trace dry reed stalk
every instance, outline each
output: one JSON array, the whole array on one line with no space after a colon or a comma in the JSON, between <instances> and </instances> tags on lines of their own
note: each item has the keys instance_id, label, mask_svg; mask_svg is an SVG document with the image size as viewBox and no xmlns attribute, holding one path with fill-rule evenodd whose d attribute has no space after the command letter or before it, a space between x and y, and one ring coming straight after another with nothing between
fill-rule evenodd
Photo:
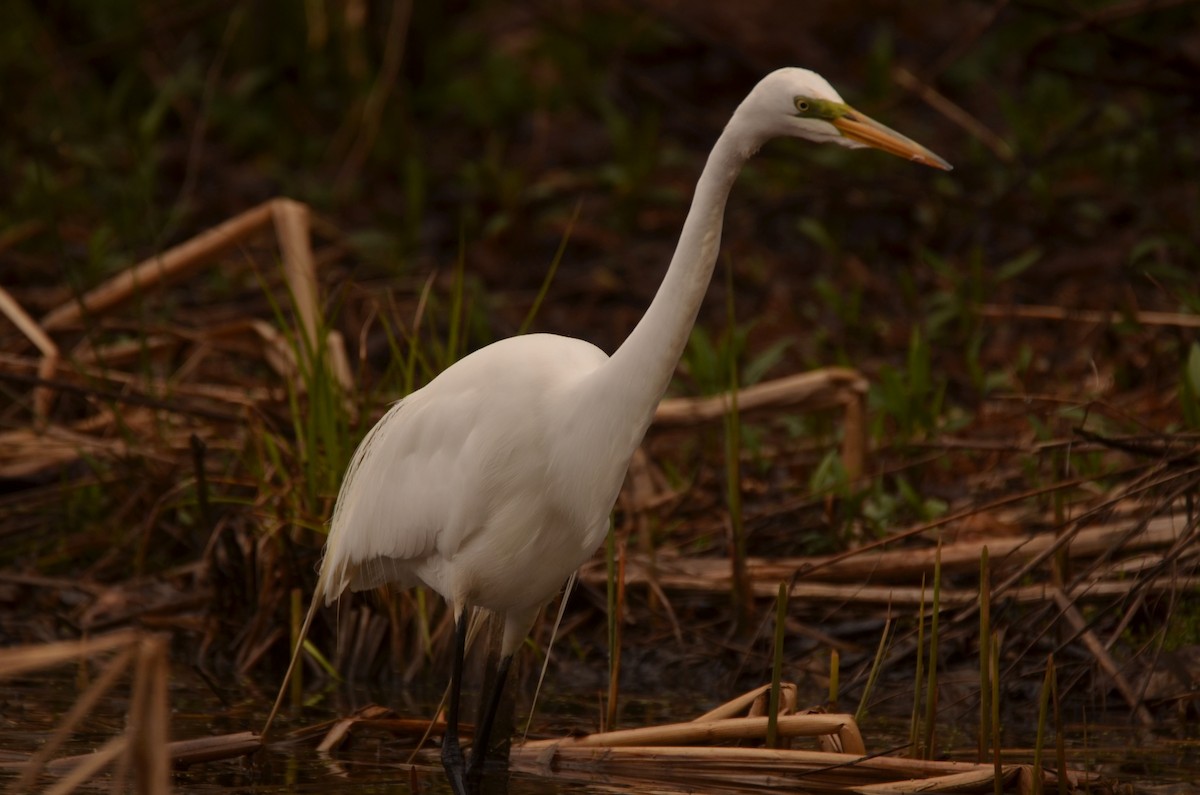
<instances>
[{"instance_id":1,"label":"dry reed stalk","mask_svg":"<svg viewBox=\"0 0 1200 795\"><path fill-rule=\"evenodd\" d=\"M763 716L680 723L621 730L560 739L532 741L523 744L522 748L612 748L683 745L734 740L765 739L769 716ZM824 735L837 735L847 753L866 753L862 737L851 715L841 714L780 715L777 724L778 737L816 737Z\"/></svg>"},{"instance_id":2,"label":"dry reed stalk","mask_svg":"<svg viewBox=\"0 0 1200 795\"><path fill-rule=\"evenodd\" d=\"M182 769L196 764L245 756L259 750L262 746L261 738L250 730L226 735L221 735L171 742L168 746L168 754L175 769Z\"/></svg>"},{"instance_id":3,"label":"dry reed stalk","mask_svg":"<svg viewBox=\"0 0 1200 795\"><path fill-rule=\"evenodd\" d=\"M47 792L69 793L107 768L112 767L112 787L118 791L123 790L126 777L132 775L133 791L139 795L165 795L170 792L169 755L167 745L168 721L166 639L162 637L125 630L88 640L0 650L0 679L110 652L118 652L94 683L80 696L43 747L27 761L19 778L6 789L7 794L26 791L46 769L63 775ZM125 731L90 754L47 762L103 695L110 692L120 675L133 666L133 671Z\"/></svg>"},{"instance_id":4,"label":"dry reed stalk","mask_svg":"<svg viewBox=\"0 0 1200 795\"><path fill-rule=\"evenodd\" d=\"M351 729L356 723L360 722L360 718L350 717L338 721L330 728L317 747L318 753L327 753L341 745L348 737Z\"/></svg>"},{"instance_id":5,"label":"dry reed stalk","mask_svg":"<svg viewBox=\"0 0 1200 795\"><path fill-rule=\"evenodd\" d=\"M320 324L320 310L318 304L318 290L310 242L308 207L291 199L276 199L271 204L271 213L277 241L281 252L285 277L300 323L300 329L303 335L302 351L316 351L319 345L318 334Z\"/></svg>"},{"instance_id":6,"label":"dry reed stalk","mask_svg":"<svg viewBox=\"0 0 1200 795\"><path fill-rule=\"evenodd\" d=\"M82 452L99 453L116 457L125 455L128 447L124 440L114 439L108 440L75 433L65 429L50 427L43 434L31 429L18 429L0 434L0 478L9 479L27 478L63 467L79 459Z\"/></svg>"},{"instance_id":7,"label":"dry reed stalk","mask_svg":"<svg viewBox=\"0 0 1200 795\"><path fill-rule=\"evenodd\" d=\"M82 719L88 715L101 696L107 693L120 675L124 673L134 658L135 649L128 645L112 658L98 676L76 700L50 737L29 759L19 777L5 791L9 793L27 792L48 762L61 747Z\"/></svg>"},{"instance_id":8,"label":"dry reed stalk","mask_svg":"<svg viewBox=\"0 0 1200 795\"><path fill-rule=\"evenodd\" d=\"M173 769L184 769L195 764L236 758L252 754L263 747L262 738L254 732L243 731L225 735L219 735L169 742L166 747L166 753ZM92 771L91 775L104 768L104 762L97 765L96 752L81 755L59 758L46 765L46 769L56 775L68 775L83 766ZM128 742L123 735L112 739L120 741L123 748ZM422 728L426 722L421 722Z\"/></svg>"},{"instance_id":9,"label":"dry reed stalk","mask_svg":"<svg viewBox=\"0 0 1200 795\"><path fill-rule=\"evenodd\" d=\"M728 701L694 719L695 722L704 722L731 718L747 713L752 716L766 714L762 704L772 685L767 684L751 690ZM780 688L782 706L779 713L785 715L796 713L796 706L797 689L794 683L782 682Z\"/></svg>"},{"instance_id":10,"label":"dry reed stalk","mask_svg":"<svg viewBox=\"0 0 1200 795\"><path fill-rule=\"evenodd\" d=\"M357 710L350 715L298 728L289 732L285 742L304 742L321 736L322 741L335 732L342 736L346 736L339 727L345 724L350 728L357 726L384 731L399 736L419 738L423 741L431 735L438 735L445 730L445 723L440 716L434 720L411 718L398 718L393 710L372 703ZM230 743L239 743L239 738L247 735L262 740L262 736L255 733L245 732L228 736ZM468 723L460 723L460 734L469 737L473 734L474 726Z\"/></svg>"},{"instance_id":11,"label":"dry reed stalk","mask_svg":"<svg viewBox=\"0 0 1200 795\"><path fill-rule=\"evenodd\" d=\"M1135 591L1150 593L1168 593L1200 586L1200 577L1180 577L1164 576L1151 579L1134 580L1130 579L1088 580L1077 583L1064 592L1076 601L1104 598L1126 596ZM1003 599L1020 604L1034 604L1045 603L1051 597L1054 586L1047 584L1035 584L1011 589L1004 594ZM855 586L831 586L824 591L825 598L832 601L843 599L849 602L876 602L889 593L903 594L903 589L894 589L889 592L884 589L879 593L867 593L863 599L854 599ZM956 606L973 603L978 593L969 589L957 589L952 591L942 590L942 602ZM947 600L947 593L952 594L952 600Z\"/></svg>"},{"instance_id":12,"label":"dry reed stalk","mask_svg":"<svg viewBox=\"0 0 1200 795\"><path fill-rule=\"evenodd\" d=\"M133 364L146 357L154 358L160 354L169 354L187 341L183 334L153 333L107 343L97 346L89 339L83 340L72 352L72 364L76 366L83 365L101 365L106 370Z\"/></svg>"},{"instance_id":13,"label":"dry reed stalk","mask_svg":"<svg viewBox=\"0 0 1200 795\"><path fill-rule=\"evenodd\" d=\"M844 404L843 425L843 437L841 455L843 470L847 479L853 483L862 477L865 471L868 445L868 437L866 407L866 390L855 389Z\"/></svg>"},{"instance_id":14,"label":"dry reed stalk","mask_svg":"<svg viewBox=\"0 0 1200 795\"><path fill-rule=\"evenodd\" d=\"M127 720L126 734L130 739L128 759L133 768L135 791L139 795L164 795L170 792L170 758L167 748L169 724L167 687L168 669L165 638L160 636L146 636L139 640L137 666L133 682L134 688Z\"/></svg>"},{"instance_id":15,"label":"dry reed stalk","mask_svg":"<svg viewBox=\"0 0 1200 795\"><path fill-rule=\"evenodd\" d=\"M173 379L140 376L102 366L77 361L67 365L60 362L48 385L57 390L70 390L88 396L106 397L123 404L141 405L155 408L159 410L192 415L218 421L238 421L239 415L225 414L203 407L181 404L176 400L181 397L208 399L240 407L252 407L277 395L278 390L244 385L226 386L213 384L183 383ZM34 370L35 364L26 358L0 352L0 366L8 369L10 374ZM71 424L78 429L88 426L95 431L107 429L111 416L100 412ZM96 384L108 384L121 387L121 392L107 394ZM154 395L171 393L174 403L146 396L147 392ZM13 380L27 380L22 376Z\"/></svg>"},{"instance_id":16,"label":"dry reed stalk","mask_svg":"<svg viewBox=\"0 0 1200 795\"><path fill-rule=\"evenodd\" d=\"M819 558L776 561L751 559L752 570L757 577L779 576L781 569L794 571L801 565L810 565L817 569L822 579L845 579L858 580L874 576L891 577L917 577L932 570L937 549L932 547L925 549L909 549L847 557L834 563L827 564ZM968 573L976 570L983 546L987 545L993 568L1016 565L1032 559L1061 544L1063 540L1052 531L1008 538L998 537L956 542L942 547L942 568L948 573ZM1143 530L1123 539L1138 522L1134 521L1119 522L1079 530L1069 542L1070 555L1074 557L1088 557L1111 551L1115 543L1125 539L1123 549L1128 550L1157 547L1174 542L1184 531L1178 518L1166 516L1151 520Z\"/></svg>"},{"instance_id":17,"label":"dry reed stalk","mask_svg":"<svg viewBox=\"0 0 1200 795\"><path fill-rule=\"evenodd\" d=\"M812 571L805 579L851 581L908 579L932 571L937 550L930 548L880 552L873 549L861 554L840 554L833 557L747 558L749 573L754 581L768 585L773 594L774 583L799 571ZM1112 551L1114 545L1123 541L1122 550L1131 551L1167 546L1179 540L1186 529L1178 517L1164 516L1151 519L1140 532L1130 533L1139 523L1124 521L1081 530L1070 540L1069 551L1073 558L1089 557ZM942 568L947 573L975 572L984 545L988 547L993 568L1018 565L1044 554L1063 540L1052 531L1017 537L962 541L942 547ZM656 573L663 586L698 590L727 588L728 565L723 559L674 557L660 550L656 557ZM645 560L632 554L629 563L629 583L641 582ZM602 582L594 565L587 565L580 572L585 582L596 584ZM838 594L880 586L846 586ZM873 601L886 594L881 593L868 598Z\"/></svg>"},{"instance_id":18,"label":"dry reed stalk","mask_svg":"<svg viewBox=\"0 0 1200 795\"><path fill-rule=\"evenodd\" d=\"M915 606L921 602L921 588L912 586L860 585L814 582L796 582L789 586L789 596L808 604L833 603L845 604ZM1200 585L1200 577L1163 577L1151 579L1086 580L1075 584L1067 592L1073 599L1082 600L1126 595L1135 590L1150 592L1171 592ZM729 589L728 570L716 572L709 576L683 576L667 571L665 565L661 565L656 575L658 585L664 589L683 592L722 593ZM1033 584L1009 589L1001 598L1019 604L1043 603L1051 597L1052 584ZM978 593L973 588L942 589L941 600L943 607L962 607L975 605ZM777 585L768 581L753 580L750 587L756 597L766 599L775 596ZM630 562L627 585L643 584L646 579L640 567ZM589 568L581 573L586 582L596 584L594 572Z\"/></svg>"},{"instance_id":19,"label":"dry reed stalk","mask_svg":"<svg viewBox=\"0 0 1200 795\"><path fill-rule=\"evenodd\" d=\"M734 396L727 392L711 396L692 398L674 398L661 401L654 416L654 425L668 427L690 426L716 421L725 417L735 404L739 414L768 409L792 409L812 412L840 407L844 413L844 431L841 457L846 474L853 480L862 474L866 455L865 402L869 383L860 373L848 368L832 367L797 374L739 389Z\"/></svg>"},{"instance_id":20,"label":"dry reed stalk","mask_svg":"<svg viewBox=\"0 0 1200 795\"><path fill-rule=\"evenodd\" d=\"M670 603L655 581L654 562L656 547L651 524L650 511L667 500L677 499L680 495L670 488L663 476L650 461L643 447L638 446L631 459L627 475L627 487L621 490L619 497L621 511L634 526L629 533L636 540L637 548L645 566L644 573L649 589L650 609L663 609L673 626L673 631L678 641L682 643L683 633Z\"/></svg>"},{"instance_id":21,"label":"dry reed stalk","mask_svg":"<svg viewBox=\"0 0 1200 795\"><path fill-rule=\"evenodd\" d=\"M156 439L157 445L132 445L126 438L92 435L96 426L107 426L115 421L111 412L105 411L69 428L51 425L40 432L26 428L0 433L0 477L26 477L53 470L77 460L83 455L101 455L113 457L139 456L148 460L168 460L164 450L184 451L188 449L190 437L194 432L206 437L211 430L184 427L170 428L156 421L154 413L146 409L134 408L120 413L121 428L135 439ZM78 427L84 428L89 432L77 432Z\"/></svg>"},{"instance_id":22,"label":"dry reed stalk","mask_svg":"<svg viewBox=\"0 0 1200 795\"><path fill-rule=\"evenodd\" d=\"M265 230L272 221L274 200L256 206L184 242L123 271L78 298L61 305L42 318L42 327L48 331L60 330L81 322L85 314L92 316L102 315L131 299L147 288L180 280L199 270L214 257Z\"/></svg>"},{"instance_id":23,"label":"dry reed stalk","mask_svg":"<svg viewBox=\"0 0 1200 795\"><path fill-rule=\"evenodd\" d=\"M79 641L63 641L39 645L14 647L0 649L0 679L21 675L28 672L40 670L80 658L112 651L128 646L137 639L138 633L132 630L120 630L101 636Z\"/></svg>"},{"instance_id":24,"label":"dry reed stalk","mask_svg":"<svg viewBox=\"0 0 1200 795\"><path fill-rule=\"evenodd\" d=\"M993 789L993 783L997 778L993 769L988 766L977 770L903 781L848 787L850 791L866 795L908 795L912 793L960 793L981 792ZM1018 765L1011 765L1003 768L1002 774L999 780L1003 786L1011 785L1018 777L1024 768Z\"/></svg>"},{"instance_id":25,"label":"dry reed stalk","mask_svg":"<svg viewBox=\"0 0 1200 795\"><path fill-rule=\"evenodd\" d=\"M56 577L24 572L0 571L0 582L65 591L72 591L84 594L94 599L108 592L108 586L76 578Z\"/></svg>"},{"instance_id":26,"label":"dry reed stalk","mask_svg":"<svg viewBox=\"0 0 1200 795\"><path fill-rule=\"evenodd\" d=\"M123 440L98 440L94 437L75 434L64 429L49 429L45 436L32 429L20 429L0 434L0 448L5 450L4 458L0 459L0 478L30 478L39 473L54 470L78 460L80 454L87 452L118 456L125 455L127 447Z\"/></svg>"},{"instance_id":27,"label":"dry reed stalk","mask_svg":"<svg viewBox=\"0 0 1200 795\"><path fill-rule=\"evenodd\" d=\"M959 791L966 779L980 783L966 791L989 788L994 776L993 766L962 762L921 760L884 756L866 757L831 752L719 747L600 747L515 745L510 752L510 770L548 778L593 779L612 784L632 782L663 790L673 785L704 789L748 783L765 790L795 791L798 786L806 792L842 792L877 783L910 788L912 779L936 779L956 774L966 778L949 780L950 789L929 791ZM1024 766L1004 766L1001 775L1006 781ZM1084 780L1087 774L1071 774L1072 785ZM874 792L888 792L885 786ZM918 788L897 791L922 791Z\"/></svg>"},{"instance_id":28,"label":"dry reed stalk","mask_svg":"<svg viewBox=\"0 0 1200 795\"><path fill-rule=\"evenodd\" d=\"M845 368L826 368L782 378L739 389L736 398L738 410L744 412L762 409L797 408L824 409L842 406L848 401L847 393L865 393L869 383L856 371ZM674 398L661 401L654 416L654 424L661 426L689 426L719 420L729 413L732 402L729 392L715 395L695 398Z\"/></svg>"},{"instance_id":29,"label":"dry reed stalk","mask_svg":"<svg viewBox=\"0 0 1200 795\"><path fill-rule=\"evenodd\" d=\"M72 353L72 367L62 369L60 374L65 377L86 375L90 380L103 380L122 377L126 380L142 383L145 379L125 373L113 374L113 368L134 364L150 356L169 353L189 342L206 349L211 349L218 343L238 346L242 337L253 337L260 343L254 346L257 352L278 375L291 382L298 383L300 370L295 353L286 336L270 323L257 318L217 324L207 327L200 333L184 329L173 329L168 333L157 333L130 340L122 340L94 347L89 340L84 340ZM236 397L236 390L228 390L230 397ZM178 373L172 380L173 384L179 380ZM88 367L101 365L93 370Z\"/></svg>"},{"instance_id":30,"label":"dry reed stalk","mask_svg":"<svg viewBox=\"0 0 1200 795\"><path fill-rule=\"evenodd\" d=\"M1114 686L1128 705L1139 722L1145 726L1153 726L1155 722L1150 712L1121 672L1120 668L1099 639L1091 630L1075 605L1061 589L1051 587L1048 592L1060 610L1062 615L1095 659L1100 668L1111 678ZM1187 587L1180 584L1176 587Z\"/></svg>"},{"instance_id":31,"label":"dry reed stalk","mask_svg":"<svg viewBox=\"0 0 1200 795\"><path fill-rule=\"evenodd\" d=\"M42 354L37 367L37 377L43 381L49 379L56 369L60 358L59 349L42 328L6 290L0 287L0 312L7 317ZM54 396L52 390L43 385L39 385L32 391L34 419L42 423L48 415Z\"/></svg>"},{"instance_id":32,"label":"dry reed stalk","mask_svg":"<svg viewBox=\"0 0 1200 795\"><path fill-rule=\"evenodd\" d=\"M148 289L182 280L196 273L217 256L269 229L273 228L280 251L285 278L299 319L302 352L315 351L322 342L316 338L322 325L316 276L316 266L311 247L309 210L305 204L281 197L256 206L170 249L126 269L83 295L52 310L40 321L43 332L62 330L82 322L85 316L95 318L110 312ZM352 388L353 380L341 334L330 331L324 340L330 371L344 390Z\"/></svg>"},{"instance_id":33,"label":"dry reed stalk","mask_svg":"<svg viewBox=\"0 0 1200 795\"><path fill-rule=\"evenodd\" d=\"M128 753L129 739L127 735L119 735L110 739L92 753L74 758L75 764L64 770L65 775L44 791L44 795L65 795L74 791L80 786L88 782L110 764L118 761Z\"/></svg>"},{"instance_id":34,"label":"dry reed stalk","mask_svg":"<svg viewBox=\"0 0 1200 795\"><path fill-rule=\"evenodd\" d=\"M985 304L978 309L983 317L1012 319L1016 318L1116 325L1132 320L1142 326L1170 326L1184 328L1200 328L1200 315L1149 310L1130 312L1111 310L1072 309L1058 306L1038 305L991 305Z\"/></svg>"},{"instance_id":35,"label":"dry reed stalk","mask_svg":"<svg viewBox=\"0 0 1200 795\"><path fill-rule=\"evenodd\" d=\"M97 415L108 421L98 424L93 439L65 436L62 431L41 435L55 391L67 389L103 398L103 384L119 384L126 388L110 398L119 405L148 405L166 411L237 421L238 415L220 417L200 406L180 407L178 397L194 397L240 406L257 406L263 401L281 397L276 389L187 383L188 378L210 354L212 337L180 329L173 334L196 348L168 380L114 370L118 363L141 362L147 354L170 351L180 343L168 334L158 334L135 343L120 343L93 349L88 341L80 343L69 368L64 366L49 333L92 322L151 289L183 280L199 272L213 259L273 228L281 254L282 268L297 318L298 332L293 342L265 321L255 320L216 330L222 334L251 332L260 339L261 355L273 369L303 392L305 385L301 366L324 345L327 370L345 393L353 388L353 380L342 336L333 330L318 340L323 326L310 233L311 222L307 206L289 199L276 199L254 207L183 243L132 266L84 294L53 309L37 324L6 292L0 291L0 309L32 340L42 356L37 362L5 354L0 366L37 373L32 376L13 376L14 380L30 383L37 427L0 434L0 477L30 477L79 459L84 450L116 456L128 455L126 446L127 411L117 421L113 414L102 409ZM73 423L72 430L82 434L82 427ZM171 401L163 401L158 395L171 395ZM347 400L347 408L353 416L354 406Z\"/></svg>"},{"instance_id":36,"label":"dry reed stalk","mask_svg":"<svg viewBox=\"0 0 1200 795\"><path fill-rule=\"evenodd\" d=\"M320 346L319 333L322 325L315 266L311 246L309 210L306 204L284 198L272 201L272 216L289 289L300 320L303 342L299 347L303 357L316 352ZM330 371L344 392L349 391L354 385L342 335L335 331L329 331L326 337L326 351Z\"/></svg>"}]
</instances>

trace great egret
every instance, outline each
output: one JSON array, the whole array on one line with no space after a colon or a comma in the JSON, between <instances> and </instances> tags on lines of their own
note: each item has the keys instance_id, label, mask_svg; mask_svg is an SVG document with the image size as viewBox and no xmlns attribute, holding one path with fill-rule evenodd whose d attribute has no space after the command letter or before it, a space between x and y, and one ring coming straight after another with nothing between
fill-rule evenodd
<instances>
[{"instance_id":1,"label":"great egret","mask_svg":"<svg viewBox=\"0 0 1200 795\"><path fill-rule=\"evenodd\" d=\"M363 440L352 460L338 495L313 603L322 596L327 606L348 588L358 591L390 582L427 585L447 600L458 622L442 760L454 791L461 795L477 788L496 706L514 652L529 631L539 610L601 543L630 458L642 440L684 348L717 259L726 198L744 162L772 137L792 137L856 148L871 146L934 168L951 169L944 159L848 106L823 77L802 68L784 68L765 76L739 105L708 157L666 275L645 316L611 358L589 342L548 334L532 334L498 341L463 358L423 387L394 404ZM459 697L470 607L484 608L504 619L500 660L493 691L466 765L458 739Z\"/></svg>"}]
</instances>

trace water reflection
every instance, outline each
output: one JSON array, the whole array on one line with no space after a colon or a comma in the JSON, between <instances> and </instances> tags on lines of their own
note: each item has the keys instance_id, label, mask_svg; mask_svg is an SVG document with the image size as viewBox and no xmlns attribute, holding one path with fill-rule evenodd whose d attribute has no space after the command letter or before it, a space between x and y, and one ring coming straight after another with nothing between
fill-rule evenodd
<instances>
[{"instance_id":1,"label":"water reflection","mask_svg":"<svg viewBox=\"0 0 1200 795\"><path fill-rule=\"evenodd\" d=\"M278 741L252 757L203 763L173 774L176 791L203 793L449 793L435 747L424 752L410 765L413 741L364 726L351 731L350 741L330 753L317 751L315 738L300 742ZM1072 725L1067 728L1067 754L1073 765L1110 775L1143 791L1183 791L1200 767L1200 728L1193 722L1166 723L1157 732L1135 731L1116 718L1113 725ZM78 671L69 668L6 682L0 700L0 786L13 781L12 763L21 761L37 750L51 735L80 692ZM195 738L258 729L269 705L267 697L227 683L223 704L201 678L175 666L171 686L171 739ZM396 703L406 716L429 716L440 693L431 683L411 688L373 687L339 688L297 714L283 715L278 736L285 739L290 730L337 718L366 703ZM594 692L555 690L552 684L540 704L534 734L557 737L594 730L598 708ZM658 693L640 698L627 691L623 726L688 720L711 705L697 702L695 692ZM87 754L124 729L128 692L117 688L97 704L92 717L65 745L60 755ZM489 774L484 791L490 794L535 795L564 792L612 792L623 788L520 775ZM909 729L905 721L876 716L862 726L870 751L904 744ZM1032 759L1033 726L1023 727L1015 714L1005 720L1006 734L1006 762ZM942 734L951 759L974 760L971 722L965 719L962 726L947 725ZM108 792L111 782L104 776L78 790L82 792ZM523 725L523 702L516 722ZM666 782L655 789L672 790Z\"/></svg>"}]
</instances>

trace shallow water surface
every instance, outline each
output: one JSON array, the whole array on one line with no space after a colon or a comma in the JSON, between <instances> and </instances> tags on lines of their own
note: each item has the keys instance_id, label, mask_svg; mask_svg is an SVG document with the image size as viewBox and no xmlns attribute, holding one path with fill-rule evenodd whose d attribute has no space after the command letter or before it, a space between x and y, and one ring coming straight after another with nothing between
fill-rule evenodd
<instances>
[{"instance_id":1,"label":"shallow water surface","mask_svg":"<svg viewBox=\"0 0 1200 795\"><path fill-rule=\"evenodd\" d=\"M430 688L383 693L364 689L343 688L297 715L284 715L271 747L251 757L203 763L175 773L172 782L177 792L242 793L449 793L435 750L423 752L411 765L412 741L369 729L354 731L349 741L328 754L316 749L320 734L297 743L286 739L290 730L316 725L368 703L394 700L403 715L432 715L437 693ZM1154 731L1136 730L1127 725L1072 725L1066 732L1067 755L1072 765L1105 774L1140 791L1159 793L1186 792L1200 774L1200 730L1191 722L1165 723ZM0 697L0 763L19 762L45 743L77 699L79 671L69 668L6 682ZM233 687L218 694L202 678L177 669L170 684L172 740L259 730L267 708L266 698ZM539 707L533 732L555 737L594 729L598 706L594 693L556 693L550 685ZM124 729L128 688L118 687L102 698L57 756L88 753ZM697 704L695 693L658 694L640 699L628 697L625 726L691 719L717 702ZM612 792L624 789L611 783L580 784L520 775L490 777L487 792L533 795L562 792ZM871 751L902 746L908 730L906 721L879 717L867 720L861 728ZM1031 761L1034 728L1021 732L1015 716L1006 721L1006 761ZM946 758L975 762L970 725L939 729L942 742L952 748ZM78 791L107 792L110 782L103 776ZM0 783L6 785L13 774L4 768Z\"/></svg>"}]
</instances>

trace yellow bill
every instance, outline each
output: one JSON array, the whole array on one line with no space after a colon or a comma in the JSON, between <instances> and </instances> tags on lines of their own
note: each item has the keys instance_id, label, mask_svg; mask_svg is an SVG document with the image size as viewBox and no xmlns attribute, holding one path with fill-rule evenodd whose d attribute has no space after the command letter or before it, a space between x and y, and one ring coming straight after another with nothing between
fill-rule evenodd
<instances>
[{"instance_id":1,"label":"yellow bill","mask_svg":"<svg viewBox=\"0 0 1200 795\"><path fill-rule=\"evenodd\" d=\"M884 125L851 108L847 108L845 113L829 120L845 137L868 146L876 148L917 163L947 171L952 170L952 166L945 160L928 149Z\"/></svg>"}]
</instances>

